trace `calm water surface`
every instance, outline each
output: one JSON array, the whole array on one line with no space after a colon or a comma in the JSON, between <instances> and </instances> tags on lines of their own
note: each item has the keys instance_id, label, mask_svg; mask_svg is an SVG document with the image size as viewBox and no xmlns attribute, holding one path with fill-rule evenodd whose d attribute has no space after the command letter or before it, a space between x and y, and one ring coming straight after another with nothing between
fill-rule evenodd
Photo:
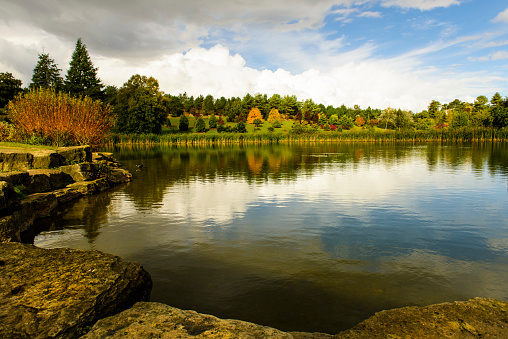
<instances>
[{"instance_id":1,"label":"calm water surface","mask_svg":"<svg viewBox=\"0 0 508 339\"><path fill-rule=\"evenodd\" d=\"M481 296L508 300L508 144L385 144L359 143L198 148L120 148L112 150L117 159L133 173L133 182L96 196L84 198L68 206L47 222L47 230L36 237L35 244L44 248L65 247L102 250L141 264L149 271L154 282L151 300L222 317L246 320L286 330L313 331L336 333L352 326L380 310L410 305L424 305ZM137 162L145 166L136 171Z\"/></svg>"}]
</instances>

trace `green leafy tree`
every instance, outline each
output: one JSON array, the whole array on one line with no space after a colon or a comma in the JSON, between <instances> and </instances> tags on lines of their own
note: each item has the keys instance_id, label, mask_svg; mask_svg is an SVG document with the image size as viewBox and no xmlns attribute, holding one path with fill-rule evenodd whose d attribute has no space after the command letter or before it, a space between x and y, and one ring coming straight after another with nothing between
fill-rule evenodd
<instances>
[{"instance_id":1,"label":"green leafy tree","mask_svg":"<svg viewBox=\"0 0 508 339\"><path fill-rule=\"evenodd\" d=\"M184 112L184 105L180 96L174 96L166 95L170 97L169 98L168 107L169 113L172 117L176 117L181 116Z\"/></svg>"},{"instance_id":2,"label":"green leafy tree","mask_svg":"<svg viewBox=\"0 0 508 339\"><path fill-rule=\"evenodd\" d=\"M204 100L203 103L203 109L205 114L207 114L214 111L215 107L214 106L214 99L212 95L207 95Z\"/></svg>"},{"instance_id":3,"label":"green leafy tree","mask_svg":"<svg viewBox=\"0 0 508 339\"><path fill-rule=\"evenodd\" d=\"M201 117L199 117L196 121L195 127L195 131L199 133L206 132L206 125L204 119Z\"/></svg>"},{"instance_id":4,"label":"green leafy tree","mask_svg":"<svg viewBox=\"0 0 508 339\"><path fill-rule=\"evenodd\" d=\"M243 121L239 121L241 122L238 122L237 126L235 127L237 127L237 131L240 133L246 133L247 131L245 124Z\"/></svg>"},{"instance_id":5,"label":"green leafy tree","mask_svg":"<svg viewBox=\"0 0 508 339\"><path fill-rule=\"evenodd\" d=\"M283 114L289 117L292 117L296 115L299 110L299 105L297 99L298 98L294 95L289 96L288 94L281 99L280 108L279 110L281 114ZM301 120L301 118L297 120Z\"/></svg>"},{"instance_id":6,"label":"green leafy tree","mask_svg":"<svg viewBox=\"0 0 508 339\"><path fill-rule=\"evenodd\" d=\"M162 93L159 89L159 84L157 80L152 77L148 77L137 74L133 76L119 89L114 110L117 119L116 124L116 128L119 132L128 133L160 133L162 129L162 125L167 116Z\"/></svg>"},{"instance_id":7,"label":"green leafy tree","mask_svg":"<svg viewBox=\"0 0 508 339\"><path fill-rule=\"evenodd\" d=\"M61 90L63 87L63 80L60 74L61 68L60 70L54 61L54 59L50 58L48 53L39 54L39 59L33 71L31 82L29 86L30 89L51 88L57 91Z\"/></svg>"},{"instance_id":8,"label":"green leafy tree","mask_svg":"<svg viewBox=\"0 0 508 339\"><path fill-rule=\"evenodd\" d=\"M343 130L344 129L349 129L353 127L354 126L354 122L352 118L346 114L339 119L339 126L341 126Z\"/></svg>"},{"instance_id":9,"label":"green leafy tree","mask_svg":"<svg viewBox=\"0 0 508 339\"><path fill-rule=\"evenodd\" d=\"M493 126L497 128L501 128L508 125L508 108L505 101L504 101L499 93L495 93L491 100L491 113L493 120Z\"/></svg>"},{"instance_id":10,"label":"green leafy tree","mask_svg":"<svg viewBox=\"0 0 508 339\"><path fill-rule=\"evenodd\" d=\"M473 105L472 118L471 116L473 126L478 127L484 126L485 127L491 127L493 119L491 114L489 108L488 104L489 102L487 97L483 95L477 97Z\"/></svg>"},{"instance_id":11,"label":"green leafy tree","mask_svg":"<svg viewBox=\"0 0 508 339\"><path fill-rule=\"evenodd\" d=\"M112 106L113 108L116 104L116 100L118 92L118 88L115 86L109 85L105 88L104 93L104 95L103 102Z\"/></svg>"},{"instance_id":12,"label":"green leafy tree","mask_svg":"<svg viewBox=\"0 0 508 339\"><path fill-rule=\"evenodd\" d=\"M0 73L0 108L4 108L8 103L11 100L16 97L18 93L22 92L22 81L18 79L14 78L14 76L10 73L4 72L6 73Z\"/></svg>"},{"instance_id":13,"label":"green leafy tree","mask_svg":"<svg viewBox=\"0 0 508 339\"><path fill-rule=\"evenodd\" d=\"M331 115L329 119L329 123L332 125L338 125L339 119L337 114L332 114L334 115Z\"/></svg>"},{"instance_id":14,"label":"green leafy tree","mask_svg":"<svg viewBox=\"0 0 508 339\"><path fill-rule=\"evenodd\" d=\"M72 95L79 96L89 96L95 99L103 99L103 85L97 75L98 68L95 68L88 53L86 46L82 42L81 37L77 41L66 77L64 84L64 89Z\"/></svg>"},{"instance_id":15,"label":"green leafy tree","mask_svg":"<svg viewBox=\"0 0 508 339\"><path fill-rule=\"evenodd\" d=\"M217 123L218 121L215 115L213 114L211 115L210 116L208 120L209 126L209 128L215 128L217 127Z\"/></svg>"},{"instance_id":16,"label":"green leafy tree","mask_svg":"<svg viewBox=\"0 0 508 339\"><path fill-rule=\"evenodd\" d=\"M183 113L180 117L179 124L179 130L183 132L189 130L189 121L187 117Z\"/></svg>"},{"instance_id":17,"label":"green leafy tree","mask_svg":"<svg viewBox=\"0 0 508 339\"><path fill-rule=\"evenodd\" d=\"M384 129L396 127L395 126L396 114L396 110L393 108L389 107L385 109L384 109L381 114L379 118L380 123L386 128Z\"/></svg>"}]
</instances>

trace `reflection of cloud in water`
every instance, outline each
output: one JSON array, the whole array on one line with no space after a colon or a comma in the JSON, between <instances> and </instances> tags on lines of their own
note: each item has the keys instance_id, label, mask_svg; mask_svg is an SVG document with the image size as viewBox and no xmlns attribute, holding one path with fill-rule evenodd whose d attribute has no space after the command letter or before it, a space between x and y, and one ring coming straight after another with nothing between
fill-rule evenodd
<instances>
[{"instance_id":1,"label":"reflection of cloud in water","mask_svg":"<svg viewBox=\"0 0 508 339\"><path fill-rule=\"evenodd\" d=\"M464 186L470 183L455 175L433 173L429 176L426 164L415 162L387 167L371 165L360 168L335 168L329 164L325 170L299 176L293 180L260 182L250 183L243 179L231 180L218 178L214 181L192 181L188 183L178 183L166 191L160 212L187 220L225 224L231 222L234 218L245 214L250 206L269 203L282 205L286 202L307 202L312 209L312 203L324 201L335 204L349 214L358 217L367 217L367 210L361 206L381 205L408 211L412 213L426 213L420 210L414 196L433 189L444 189L452 185Z\"/></svg>"}]
</instances>

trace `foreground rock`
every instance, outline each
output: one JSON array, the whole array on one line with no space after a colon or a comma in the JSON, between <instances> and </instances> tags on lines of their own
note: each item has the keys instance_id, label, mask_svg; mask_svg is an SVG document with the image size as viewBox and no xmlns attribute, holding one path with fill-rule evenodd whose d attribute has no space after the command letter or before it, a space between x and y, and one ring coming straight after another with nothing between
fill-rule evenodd
<instances>
[{"instance_id":1,"label":"foreground rock","mask_svg":"<svg viewBox=\"0 0 508 339\"><path fill-rule=\"evenodd\" d=\"M475 298L467 301L437 304L424 307L407 307L379 312L351 329L340 333L335 337L342 338L508 338L508 303L490 298Z\"/></svg>"},{"instance_id":2,"label":"foreground rock","mask_svg":"<svg viewBox=\"0 0 508 339\"><path fill-rule=\"evenodd\" d=\"M99 321L83 339L113 338L294 338L298 339L337 338L502 338L508 337L508 303L493 299L475 298L468 301L438 304L425 307L407 307L380 312L351 329L335 335L316 333L284 332L268 327L237 320L223 320L210 315L200 314L193 311L185 311L159 303L139 302L130 309Z\"/></svg>"},{"instance_id":3,"label":"foreground rock","mask_svg":"<svg viewBox=\"0 0 508 339\"><path fill-rule=\"evenodd\" d=\"M66 249L43 249L30 245L15 243L0 244L0 338L74 338L83 333L98 320L131 307L135 302L148 300L152 284L150 276L139 264L123 262L119 257L95 251L85 251Z\"/></svg>"},{"instance_id":4,"label":"foreground rock","mask_svg":"<svg viewBox=\"0 0 508 339\"><path fill-rule=\"evenodd\" d=\"M104 338L183 338L189 337L198 338L293 338L292 335L272 328L237 320L223 320L210 315L200 314L193 311L184 311L164 304L156 303L139 302L130 309L115 316L104 319L98 322L87 335L81 338L93 339Z\"/></svg>"}]
</instances>

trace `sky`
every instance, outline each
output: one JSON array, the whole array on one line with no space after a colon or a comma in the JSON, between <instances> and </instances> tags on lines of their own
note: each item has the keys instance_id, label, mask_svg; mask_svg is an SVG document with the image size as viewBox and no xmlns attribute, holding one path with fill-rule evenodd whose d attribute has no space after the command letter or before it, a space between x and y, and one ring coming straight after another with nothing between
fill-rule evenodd
<instances>
[{"instance_id":1,"label":"sky","mask_svg":"<svg viewBox=\"0 0 508 339\"><path fill-rule=\"evenodd\" d=\"M324 105L381 108L394 107L420 112L434 99L444 103L458 99L472 103L480 94L490 98L497 91L503 96L508 95L508 5L507 1L457 0L217 0L212 1L198 0L0 0L0 72L9 72L28 86L40 53L49 53L65 76L77 39L81 37L104 84L120 87L134 74L152 76L158 80L162 91L174 95L186 92L190 96L211 94L215 97L242 97L248 93L296 95L299 100L311 99Z\"/></svg>"}]
</instances>

